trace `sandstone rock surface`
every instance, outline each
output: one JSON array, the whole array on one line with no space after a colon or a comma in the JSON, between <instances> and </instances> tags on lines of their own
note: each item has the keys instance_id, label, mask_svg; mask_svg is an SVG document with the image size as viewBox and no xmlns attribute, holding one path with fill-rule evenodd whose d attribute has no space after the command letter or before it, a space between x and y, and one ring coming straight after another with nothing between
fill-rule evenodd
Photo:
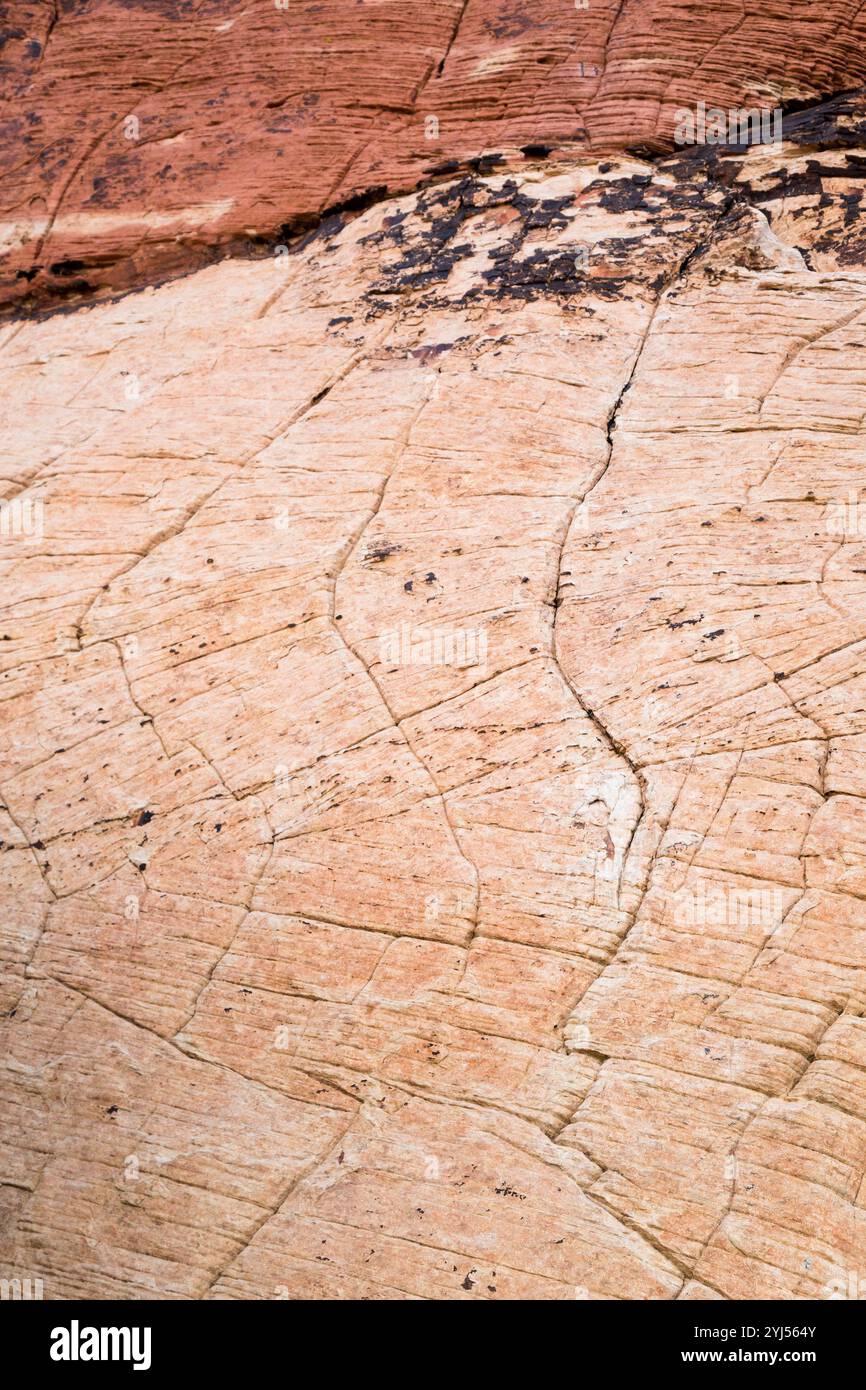
<instances>
[{"instance_id":1,"label":"sandstone rock surface","mask_svg":"<svg viewBox=\"0 0 866 1390\"><path fill-rule=\"evenodd\" d=\"M1 6L8 36L0 54L0 245L4 257L0 304L78 302L96 290L118 290L176 273L228 249L237 252L305 230L331 206L411 188L426 179L519 148L554 147L578 155L630 148L642 154L672 149L678 110L702 99L707 105L797 108L866 83L866 12L853 0L792 0L772 5L711 0L387 0L152 0L144 7L121 0L21 0Z\"/></svg>"},{"instance_id":2,"label":"sandstone rock surface","mask_svg":"<svg viewBox=\"0 0 866 1390\"><path fill-rule=\"evenodd\" d=\"M800 1300L833 1296L866 1270L866 520L863 486L866 272L860 202L866 154L863 99L852 94L792 117L781 146L649 154L506 150L499 161L326 220L286 254L228 259L156 287L0 328L3 425L0 656L3 1032L0 1272L44 1281L46 1298ZM699 45L685 7L625 3L573 15L609 46L607 73L587 107L605 143L663 130L679 74L698 64L744 90L725 43L753 34L807 94L857 71L859 10L846 18L820 65L791 52L777 21L710 7ZM552 132L515 74L498 109L496 52L555 47L564 9L545 27L514 7L497 19L470 4L401 9L416 45L386 75L415 96L387 97L380 51L357 67L379 102L421 111L419 82L460 106L486 61L491 105L477 101L455 153ZM272 14L172 5L186 45L160 44L170 7L128 23L149 62L154 119L172 127L181 79L217 82L221 25L260 25L265 48ZM320 138L331 162L290 180L304 215L366 185L357 90L347 86ZM60 185L48 240L72 255L74 237L58 228L109 151L84 123ZM64 89L74 70L72 25L61 3L28 79ZM682 36L666 67L636 76L627 57L647 23ZM401 111L375 126L386 182L421 182L426 165L398 164ZM186 207L206 122L172 140ZM142 254L156 224L130 204L134 240L118 237L111 264ZM362 12L297 7L317 35L343 15L347 45ZM214 118L231 125L233 102L275 89L245 72ZM116 123L119 95L99 89L92 106ZM111 7L90 5L81 21L96 37ZM127 187L152 197L158 185L136 165ZM213 159L241 161L249 127ZM96 257L103 231L88 225L81 255ZM363 6L365 26L394 8Z\"/></svg>"}]
</instances>

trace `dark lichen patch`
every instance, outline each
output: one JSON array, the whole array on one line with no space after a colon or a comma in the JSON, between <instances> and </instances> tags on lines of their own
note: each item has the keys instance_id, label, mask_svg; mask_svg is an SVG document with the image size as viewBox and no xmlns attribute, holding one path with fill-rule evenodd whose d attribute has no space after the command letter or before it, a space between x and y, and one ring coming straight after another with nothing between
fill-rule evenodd
<instances>
[{"instance_id":1,"label":"dark lichen patch","mask_svg":"<svg viewBox=\"0 0 866 1390\"><path fill-rule=\"evenodd\" d=\"M833 190L826 187L827 183L866 180L866 157L849 152L842 163L825 163L819 158L808 158L803 166L789 170L782 165L772 182L763 181L761 186L749 185L750 200L757 204L783 199L807 198L817 202L818 207L828 207L833 200Z\"/></svg>"},{"instance_id":2,"label":"dark lichen patch","mask_svg":"<svg viewBox=\"0 0 866 1390\"><path fill-rule=\"evenodd\" d=\"M487 264L478 268L469 287L459 290L459 303L468 304L489 298L528 300L554 296L566 310L582 297L622 298L639 285L662 288L677 268L687 268L692 258L710 246L713 228L723 219L734 195L708 185L704 176L676 185L656 180L652 172L641 172L611 180L600 178L581 189L556 197L533 197L529 186L507 176L498 187L470 174L418 194L413 208L385 221L381 228L363 237L361 244L382 256L382 271L366 295L372 317L391 309L397 296L418 295L419 308L441 307L457 301L444 290L456 266L485 249ZM627 221L628 233L594 241L591 252L578 241L580 205L592 204ZM497 235L478 240L478 226Z\"/></svg>"},{"instance_id":3,"label":"dark lichen patch","mask_svg":"<svg viewBox=\"0 0 866 1390\"><path fill-rule=\"evenodd\" d=\"M844 208L844 225L848 227L858 222L861 215L861 206L863 199L863 188L840 195Z\"/></svg>"},{"instance_id":4,"label":"dark lichen patch","mask_svg":"<svg viewBox=\"0 0 866 1390\"><path fill-rule=\"evenodd\" d=\"M739 203L759 208L771 222L776 205L785 204L786 217L798 220L797 247L811 269L810 250L826 254L837 266L862 266L866 261L866 231L861 231L862 190L857 186L866 180L866 106L863 88L828 98L783 103L783 145L762 145L764 156L752 176L746 147L695 145L678 151L658 164L659 171L672 174L679 184L705 182L705 187L732 192ZM768 169L766 157L776 150L778 167ZM790 144L804 153L792 162Z\"/></svg>"},{"instance_id":5,"label":"dark lichen patch","mask_svg":"<svg viewBox=\"0 0 866 1390\"><path fill-rule=\"evenodd\" d=\"M862 268L866 263L866 234L862 233L858 236L849 238L840 243L838 238L829 233L815 244L815 250L820 251L828 251L834 253L835 262L841 267Z\"/></svg>"},{"instance_id":6,"label":"dark lichen patch","mask_svg":"<svg viewBox=\"0 0 866 1390\"><path fill-rule=\"evenodd\" d=\"M714 191L714 198L709 197L704 177L694 178L695 170L689 171L690 177L682 177L676 186L654 180L650 174L640 173L618 179L598 179L590 185L586 193L596 193L599 206L606 211L619 215L638 213L660 219L699 215L703 218L714 211L713 202L719 200L722 194Z\"/></svg>"},{"instance_id":7,"label":"dark lichen patch","mask_svg":"<svg viewBox=\"0 0 866 1390\"><path fill-rule=\"evenodd\" d=\"M703 612L696 617L683 619L679 621L675 621L671 619L667 619L667 625L670 630L678 630L688 626L692 626L696 625L702 621L704 617Z\"/></svg>"},{"instance_id":8,"label":"dark lichen patch","mask_svg":"<svg viewBox=\"0 0 866 1390\"><path fill-rule=\"evenodd\" d=\"M450 159L433 166L430 173L434 177L450 176L458 173L460 169L460 162L456 159Z\"/></svg>"},{"instance_id":9,"label":"dark lichen patch","mask_svg":"<svg viewBox=\"0 0 866 1390\"><path fill-rule=\"evenodd\" d=\"M538 248L529 256L518 258L510 248L504 248L493 255L494 264L491 269L482 272L482 278L497 297L509 297L529 300L546 293L561 296L568 296L586 293L590 277L577 265L573 255L561 249L548 251ZM615 297L622 293L629 280L628 276L594 276L591 282L593 293L608 297Z\"/></svg>"},{"instance_id":10,"label":"dark lichen patch","mask_svg":"<svg viewBox=\"0 0 866 1390\"><path fill-rule=\"evenodd\" d=\"M447 342L428 344L423 344L411 350L410 357L425 364L469 340L467 335L463 335L452 342Z\"/></svg>"},{"instance_id":11,"label":"dark lichen patch","mask_svg":"<svg viewBox=\"0 0 866 1390\"><path fill-rule=\"evenodd\" d=\"M494 153L487 153L466 161L466 167L480 175L488 175L493 173L501 166L507 162L504 154Z\"/></svg>"},{"instance_id":12,"label":"dark lichen patch","mask_svg":"<svg viewBox=\"0 0 866 1390\"><path fill-rule=\"evenodd\" d=\"M567 227L571 219L566 214L566 209L572 209L575 201L571 196L549 199L535 199L521 193L513 180L509 180L504 186L502 191L508 196L509 200L522 216L526 232L536 229L554 229Z\"/></svg>"},{"instance_id":13,"label":"dark lichen patch","mask_svg":"<svg viewBox=\"0 0 866 1390\"><path fill-rule=\"evenodd\" d=\"M372 245L383 252L393 248L404 253L387 267L384 275L367 293L368 300L376 300L379 296L399 294L426 289L444 282L459 259L471 252L471 245L452 245L465 220L483 209L476 199L476 190L483 186L470 175L443 189L436 189L420 195L416 203L415 216L407 228L405 217L361 239L361 245Z\"/></svg>"},{"instance_id":14,"label":"dark lichen patch","mask_svg":"<svg viewBox=\"0 0 866 1390\"><path fill-rule=\"evenodd\" d=\"M799 161L796 168L787 168L781 157L778 169L765 173L753 183L741 181L740 190L750 204L760 209L771 223L777 209L783 209L787 217L797 221L797 246L810 269L809 251L818 252L830 257L837 266L862 267L866 262L866 228L863 216L863 201L866 188L866 154L845 149L835 160L815 156Z\"/></svg>"},{"instance_id":15,"label":"dark lichen patch","mask_svg":"<svg viewBox=\"0 0 866 1390\"><path fill-rule=\"evenodd\" d=\"M456 264L476 253L474 243L461 234L467 221L485 213L497 215L506 209L511 215L508 225L512 228L505 242L489 251L493 266L463 298L472 299L487 293L499 295L510 290L520 297L534 297L541 293L574 294L582 278L575 269L574 258L561 249L549 252L539 248L523 260L519 255L528 238L536 239L540 233L567 228L575 199L571 195L552 199L534 199L523 192L515 179L507 179L500 188L491 188L479 178L468 174L453 184L429 190L418 196L413 217L407 222L405 216L362 239L362 245L373 245L385 254L391 247L401 252L367 294L368 303L381 304L384 298L416 292L428 293L422 304L430 306L442 301L430 293L445 284Z\"/></svg>"},{"instance_id":16,"label":"dark lichen patch","mask_svg":"<svg viewBox=\"0 0 866 1390\"><path fill-rule=\"evenodd\" d=\"M866 117L863 110L863 87L806 101L791 100L782 103L783 117L783 139L801 145L820 146L824 149L861 146L866 142Z\"/></svg>"},{"instance_id":17,"label":"dark lichen patch","mask_svg":"<svg viewBox=\"0 0 866 1390\"><path fill-rule=\"evenodd\" d=\"M402 548L399 544L383 542L368 548L364 556L363 563L366 565L381 563L392 555L399 552Z\"/></svg>"}]
</instances>

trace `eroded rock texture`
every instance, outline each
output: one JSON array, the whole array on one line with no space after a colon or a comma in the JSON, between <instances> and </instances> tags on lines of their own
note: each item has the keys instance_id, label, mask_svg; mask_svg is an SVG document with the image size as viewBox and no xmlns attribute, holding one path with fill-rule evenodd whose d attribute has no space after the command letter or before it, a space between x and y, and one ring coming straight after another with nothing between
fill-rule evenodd
<instances>
[{"instance_id":1,"label":"eroded rock texture","mask_svg":"<svg viewBox=\"0 0 866 1390\"><path fill-rule=\"evenodd\" d=\"M237 251L304 230L332 206L409 189L468 163L499 162L504 151L551 146L578 156L610 150L664 151L672 148L678 110L696 103L793 109L866 82L866 13L857 0L699 0L270 0L29 0L0 4L4 43L0 51L0 304L77 302L97 290L117 290L175 273L227 249Z\"/></svg>"},{"instance_id":2,"label":"eroded rock texture","mask_svg":"<svg viewBox=\"0 0 866 1390\"><path fill-rule=\"evenodd\" d=\"M866 1267L866 519L861 526L866 302L861 201L864 107L854 95L793 117L783 145L658 156L519 153L324 222L290 252L227 260L181 279L68 313L6 323L0 335L4 484L0 642L4 1047L1 1264L4 1277L41 1278L49 1298L826 1298ZM688 8L627 3L576 15L609 45L607 76L587 106L601 130L640 25L669 24L684 46L636 86L629 139L663 122L681 68L727 62L725 27L771 48L783 18L730 17L695 40ZM556 37L515 10L495 21L470 3L404 9L406 24L431 28L387 80L450 93L456 110L507 39L519 55ZM137 9L127 31L154 64L148 84L165 128L177 128L180 73L213 72L229 6L185 8L185 47L157 44ZM73 150L66 180L53 179L48 243L65 246L109 143L57 120ZM342 114L294 191L306 211L360 186L363 158ZM30 84L72 81L74 30L61 3L33 61ZM854 14L796 80L812 91L863 62ZM501 128L530 136L538 110L515 78ZM156 226L130 204L137 249L119 241L110 257L137 256ZM161 185L137 166L127 176L157 218ZM482 104L472 108L470 146L498 139ZM187 181L196 144L177 130L173 171ZM302 12L318 31L338 21L321 5ZM366 76L385 106L381 51ZM243 157L242 125L218 159ZM133 157L161 161L161 134ZM404 112L375 135L384 150ZM110 7L87 6L83 33ZM107 121L120 97L100 89Z\"/></svg>"}]
</instances>

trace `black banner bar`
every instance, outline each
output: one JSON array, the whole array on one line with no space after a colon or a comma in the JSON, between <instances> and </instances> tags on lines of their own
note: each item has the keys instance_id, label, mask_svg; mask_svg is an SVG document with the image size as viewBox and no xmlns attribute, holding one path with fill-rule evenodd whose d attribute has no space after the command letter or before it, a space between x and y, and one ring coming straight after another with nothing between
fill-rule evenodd
<instances>
[{"instance_id":1,"label":"black banner bar","mask_svg":"<svg viewBox=\"0 0 866 1390\"><path fill-rule=\"evenodd\" d=\"M299 1358L310 1358L320 1345L316 1330L318 1315L309 1309L302 1315L288 1302L45 1302L21 1300L0 1303L0 1319L10 1341L25 1353L27 1367L61 1382L77 1374L91 1379L101 1371L138 1375L203 1373L224 1379L272 1364L298 1367ZM863 1307L853 1298L823 1302L576 1302L544 1310L544 1329L533 1328L533 1336L577 1338L572 1342L552 1341L547 1349L569 1345L600 1373L668 1373L675 1368L698 1380L708 1370L736 1371L761 1367L770 1379L793 1365L827 1377L860 1364L864 1329ZM500 1325L494 1313L492 1324L483 1319L484 1341L473 1348L474 1365L484 1370L484 1358L515 1344L515 1324ZM455 1346L442 1337L441 1310L434 1324L424 1324L425 1368L429 1372L438 1349L443 1365L455 1369ZM344 1304L329 1301L322 1310L328 1318L328 1377L333 1378L333 1330L343 1328L352 1316ZM359 1343L345 1338L346 1370L359 1371ZM368 1306L364 1311L366 1337L376 1332L377 1309ZM416 1324L397 1323L397 1335L412 1331ZM498 1345L489 1339L500 1329Z\"/></svg>"}]
</instances>

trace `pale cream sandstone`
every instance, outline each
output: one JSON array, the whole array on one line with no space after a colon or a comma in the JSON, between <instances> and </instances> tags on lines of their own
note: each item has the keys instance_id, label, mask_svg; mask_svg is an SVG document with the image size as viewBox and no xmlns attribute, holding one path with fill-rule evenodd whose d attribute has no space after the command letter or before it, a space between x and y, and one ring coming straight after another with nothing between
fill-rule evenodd
<instances>
[{"instance_id":1,"label":"pale cream sandstone","mask_svg":"<svg viewBox=\"0 0 866 1390\"><path fill-rule=\"evenodd\" d=\"M866 521L860 529L866 272L854 264L807 263L838 211L814 209L800 246L756 204L754 154L740 161L738 194L694 160L530 161L524 171L457 178L328 225L288 257L229 262L113 302L4 328L0 348L8 534L0 547L4 913L3 1274L42 1277L47 1297L812 1299L866 1265L866 816L864 812ZM772 152L777 179L802 156L787 146Z\"/></svg>"}]
</instances>

